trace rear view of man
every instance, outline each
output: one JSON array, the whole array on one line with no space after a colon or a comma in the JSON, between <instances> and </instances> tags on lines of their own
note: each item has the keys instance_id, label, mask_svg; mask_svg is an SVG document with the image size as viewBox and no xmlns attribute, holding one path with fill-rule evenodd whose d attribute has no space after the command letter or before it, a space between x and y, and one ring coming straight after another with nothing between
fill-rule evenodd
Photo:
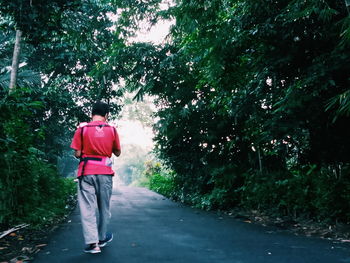
<instances>
[{"instance_id":1,"label":"rear view of man","mask_svg":"<svg viewBox=\"0 0 350 263\"><path fill-rule=\"evenodd\" d=\"M107 226L111 216L110 211L110 200L112 192L112 177L114 173L112 169L112 164L111 157L113 152L118 157L121 153L119 138L116 128L108 124L107 121L109 111L109 107L106 103L98 102L93 105L92 112L92 121L88 123L81 123L75 133L73 139L71 146L75 151L75 157L80 158L78 173L79 184L78 189L78 201L80 209L84 238L86 246L83 252L90 253L101 253L100 247L104 247L109 242L114 238L112 233L107 232Z\"/></svg>"}]
</instances>

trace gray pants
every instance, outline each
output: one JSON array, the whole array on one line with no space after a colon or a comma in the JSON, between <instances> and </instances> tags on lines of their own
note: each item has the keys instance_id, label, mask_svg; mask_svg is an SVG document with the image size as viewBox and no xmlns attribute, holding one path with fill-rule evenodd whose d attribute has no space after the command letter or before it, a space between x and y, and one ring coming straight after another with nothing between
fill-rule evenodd
<instances>
[{"instance_id":1,"label":"gray pants","mask_svg":"<svg viewBox=\"0 0 350 263\"><path fill-rule=\"evenodd\" d=\"M100 240L104 240L106 238L107 226L111 217L110 208L110 200L112 192L112 187L113 183L111 175L86 175L79 179L78 196L78 201L80 209L84 239L86 244L98 243Z\"/></svg>"}]
</instances>

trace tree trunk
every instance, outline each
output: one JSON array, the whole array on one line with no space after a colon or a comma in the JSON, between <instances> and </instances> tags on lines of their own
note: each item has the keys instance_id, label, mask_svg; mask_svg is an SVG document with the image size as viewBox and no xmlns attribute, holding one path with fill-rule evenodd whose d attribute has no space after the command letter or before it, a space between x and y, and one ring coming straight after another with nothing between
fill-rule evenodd
<instances>
[{"instance_id":1,"label":"tree trunk","mask_svg":"<svg viewBox=\"0 0 350 263\"><path fill-rule=\"evenodd\" d=\"M9 89L9 94L13 92L16 86L17 76L18 68L19 64L20 48L20 44L21 40L22 32L21 30L16 30L16 37L14 49L12 62L11 75Z\"/></svg>"},{"instance_id":2,"label":"tree trunk","mask_svg":"<svg viewBox=\"0 0 350 263\"><path fill-rule=\"evenodd\" d=\"M258 152L257 150L258 155L259 167L260 174L261 172L262 174L262 162L261 158L260 147L257 147Z\"/></svg>"}]
</instances>

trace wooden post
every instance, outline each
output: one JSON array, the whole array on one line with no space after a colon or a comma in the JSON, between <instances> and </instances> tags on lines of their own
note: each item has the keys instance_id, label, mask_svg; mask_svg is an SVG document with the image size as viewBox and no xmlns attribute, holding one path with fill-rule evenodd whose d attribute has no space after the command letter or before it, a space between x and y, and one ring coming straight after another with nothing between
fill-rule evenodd
<instances>
[{"instance_id":1,"label":"wooden post","mask_svg":"<svg viewBox=\"0 0 350 263\"><path fill-rule=\"evenodd\" d=\"M17 76L18 69L19 65L20 47L22 32L21 30L16 30L16 37L13 55L12 64L10 81L9 90L9 94L11 94L14 90L16 86Z\"/></svg>"}]
</instances>

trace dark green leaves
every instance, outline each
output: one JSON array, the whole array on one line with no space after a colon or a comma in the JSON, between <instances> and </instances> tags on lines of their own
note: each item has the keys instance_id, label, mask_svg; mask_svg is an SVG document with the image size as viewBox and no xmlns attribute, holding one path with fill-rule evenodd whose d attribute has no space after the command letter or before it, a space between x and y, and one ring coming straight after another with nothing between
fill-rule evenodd
<instances>
[{"instance_id":1,"label":"dark green leaves","mask_svg":"<svg viewBox=\"0 0 350 263\"><path fill-rule=\"evenodd\" d=\"M349 162L350 150L343 145L349 145L348 117L340 117L333 122L334 115L329 111L336 111L340 114L348 113L349 65L350 50L346 47L348 14L342 1L329 0L325 1L314 0L244 1L236 0L192 1L178 1L167 13L177 21L171 32L171 41L167 46L154 48L135 44L128 50L138 54L130 59L129 84L134 89L157 96L159 122L156 126L156 138L158 154L178 174L174 182L182 200L193 201L199 196L220 207L216 202L221 198L229 201L220 203L224 208L247 198L267 207L271 201L282 211L307 209L301 205L312 195L311 190L303 191L296 185L301 184L306 189L327 184L326 175L331 166ZM309 175L320 171L306 169L316 165L325 169L320 174L320 180L308 180ZM297 196L301 197L296 201L292 200Z\"/></svg>"}]
</instances>

